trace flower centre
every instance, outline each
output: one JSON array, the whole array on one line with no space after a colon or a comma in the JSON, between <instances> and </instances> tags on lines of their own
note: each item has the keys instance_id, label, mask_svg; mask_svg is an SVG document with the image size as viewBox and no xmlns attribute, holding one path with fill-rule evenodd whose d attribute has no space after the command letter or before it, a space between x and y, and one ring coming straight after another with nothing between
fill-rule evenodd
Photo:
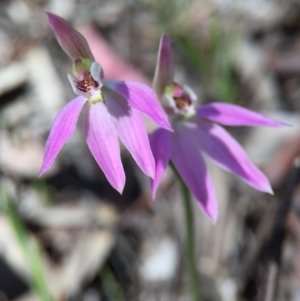
<instances>
[{"instance_id":1,"label":"flower centre","mask_svg":"<svg viewBox=\"0 0 300 301\"><path fill-rule=\"evenodd\" d=\"M190 118L194 116L195 114L195 110L194 106L197 99L197 98L194 92L190 88L186 86L182 86L174 82L172 84L168 85L165 89L164 95L166 100L167 100L168 104L172 109L173 113L182 115L186 118ZM172 114L172 111L170 111L169 114Z\"/></svg>"},{"instance_id":2,"label":"flower centre","mask_svg":"<svg viewBox=\"0 0 300 301\"><path fill-rule=\"evenodd\" d=\"M86 100L92 104L95 104L103 100L101 89L103 85L102 80L103 76L103 72L99 63L95 62L91 62L90 60L86 59L78 59L73 66L73 73L75 77L68 75L69 80L72 86L74 93L77 95L83 96Z\"/></svg>"},{"instance_id":3,"label":"flower centre","mask_svg":"<svg viewBox=\"0 0 300 301\"><path fill-rule=\"evenodd\" d=\"M81 80L76 80L76 88L81 91L85 93L87 92L91 92L98 88L99 87L99 83L92 77L90 73L88 73L87 77L84 79L80 81Z\"/></svg>"},{"instance_id":4,"label":"flower centre","mask_svg":"<svg viewBox=\"0 0 300 301\"><path fill-rule=\"evenodd\" d=\"M179 97L174 96L173 98L175 102L176 107L180 110L184 110L191 106L192 104L192 102L189 96L184 93Z\"/></svg>"}]
</instances>

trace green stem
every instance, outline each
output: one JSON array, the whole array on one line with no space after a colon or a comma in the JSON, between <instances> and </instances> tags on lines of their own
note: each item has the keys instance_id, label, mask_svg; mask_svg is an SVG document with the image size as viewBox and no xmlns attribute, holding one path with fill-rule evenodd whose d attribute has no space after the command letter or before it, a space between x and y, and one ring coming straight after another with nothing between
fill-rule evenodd
<instances>
[{"instance_id":1,"label":"green stem","mask_svg":"<svg viewBox=\"0 0 300 301\"><path fill-rule=\"evenodd\" d=\"M186 246L185 244L186 258L187 270L189 278L189 283L191 296L192 296L191 300L196 301L201 300L201 296L199 286L199 279L197 269L196 259L195 252L194 227L193 211L191 201L191 197L190 192L174 165L171 162L170 164L180 184L183 202L184 212L186 231Z\"/></svg>"}]
</instances>

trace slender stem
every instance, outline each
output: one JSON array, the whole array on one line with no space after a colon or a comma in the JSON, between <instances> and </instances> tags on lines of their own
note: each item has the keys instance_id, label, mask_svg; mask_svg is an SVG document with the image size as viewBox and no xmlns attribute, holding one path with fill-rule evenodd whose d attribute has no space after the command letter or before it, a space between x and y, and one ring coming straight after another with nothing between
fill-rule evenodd
<instances>
[{"instance_id":1,"label":"slender stem","mask_svg":"<svg viewBox=\"0 0 300 301\"><path fill-rule=\"evenodd\" d=\"M191 197L190 192L188 188L185 184L180 175L173 164L174 163L170 163L171 166L180 184L183 202L185 223L186 231L186 245L185 245L187 269L189 278L189 283L191 296L193 301L197 301L201 300L200 294L199 283L199 279L197 269L196 258L195 253L194 226L193 211L191 201Z\"/></svg>"}]
</instances>

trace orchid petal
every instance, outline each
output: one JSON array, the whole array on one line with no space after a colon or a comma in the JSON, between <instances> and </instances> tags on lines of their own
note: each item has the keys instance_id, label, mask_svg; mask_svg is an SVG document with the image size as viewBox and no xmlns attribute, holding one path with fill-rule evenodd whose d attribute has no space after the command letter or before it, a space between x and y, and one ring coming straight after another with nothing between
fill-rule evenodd
<instances>
[{"instance_id":1,"label":"orchid petal","mask_svg":"<svg viewBox=\"0 0 300 301\"><path fill-rule=\"evenodd\" d=\"M54 120L51 129L49 136L46 142L43 163L39 175L40 176L51 166L57 155L63 146L70 136L74 133L79 115L85 103L85 99L81 96L74 99L67 104L58 114Z\"/></svg>"},{"instance_id":2,"label":"orchid petal","mask_svg":"<svg viewBox=\"0 0 300 301\"><path fill-rule=\"evenodd\" d=\"M155 178L150 180L151 189L152 191L152 196L154 200L156 193L158 185L165 170L171 155L171 148L170 133L163 129L158 129L149 136L149 140L152 151L155 161Z\"/></svg>"},{"instance_id":3,"label":"orchid petal","mask_svg":"<svg viewBox=\"0 0 300 301\"><path fill-rule=\"evenodd\" d=\"M174 74L174 67L172 59L172 55L170 42L168 38L164 33L161 38L159 48L157 61L155 73L153 82L153 86L154 90L159 98L164 94L164 91L167 85L171 84L173 82Z\"/></svg>"},{"instance_id":4,"label":"orchid petal","mask_svg":"<svg viewBox=\"0 0 300 301\"><path fill-rule=\"evenodd\" d=\"M118 93L104 86L102 90L105 103L110 114L113 122L117 131L118 135L123 143L130 152L137 163L144 173L154 179L155 171L155 162L150 147L147 132L141 115L135 109L131 108L125 98Z\"/></svg>"},{"instance_id":5,"label":"orchid petal","mask_svg":"<svg viewBox=\"0 0 300 301\"><path fill-rule=\"evenodd\" d=\"M207 216L214 222L217 220L218 211L216 198L212 182L204 161L202 157L198 146L195 141L197 138L191 130L182 126L183 127L177 129L175 133L171 134L172 140L172 153L171 158L177 170L188 187L196 198L200 206Z\"/></svg>"},{"instance_id":6,"label":"orchid petal","mask_svg":"<svg viewBox=\"0 0 300 301\"><path fill-rule=\"evenodd\" d=\"M118 191L122 193L125 183L125 175L120 156L120 150L119 143L116 131L106 107L103 102L96 103L98 104L89 105L85 113L84 120L84 130L88 146L95 159L103 171L110 184Z\"/></svg>"},{"instance_id":7,"label":"orchid petal","mask_svg":"<svg viewBox=\"0 0 300 301\"><path fill-rule=\"evenodd\" d=\"M268 180L264 174L254 165L253 165L245 152L235 139L230 136L221 126L205 121L199 121L197 123L198 127L197 132L199 133L197 140L202 151L208 155L214 162L226 170L238 176L239 177L251 186L258 190L270 193L272 194L272 189Z\"/></svg>"},{"instance_id":8,"label":"orchid petal","mask_svg":"<svg viewBox=\"0 0 300 301\"><path fill-rule=\"evenodd\" d=\"M80 58L88 58L94 60L93 56L86 40L80 33L69 25L65 20L58 16L54 14L48 12L47 15L49 24L54 33L59 44L68 56L74 61Z\"/></svg>"},{"instance_id":9,"label":"orchid petal","mask_svg":"<svg viewBox=\"0 0 300 301\"><path fill-rule=\"evenodd\" d=\"M150 118L158 125L168 130L172 131L172 128L170 124L166 115L160 105L151 89L145 85L137 82L131 81L106 81L105 85L111 89L116 91L124 97L130 104L133 108L144 114Z\"/></svg>"},{"instance_id":10,"label":"orchid petal","mask_svg":"<svg viewBox=\"0 0 300 301\"><path fill-rule=\"evenodd\" d=\"M223 103L212 103L210 104L204 105L197 108L197 116L215 122L228 126L262 126L279 127L286 126L287 124L268 118L262 115L252 111L236 105Z\"/></svg>"}]
</instances>

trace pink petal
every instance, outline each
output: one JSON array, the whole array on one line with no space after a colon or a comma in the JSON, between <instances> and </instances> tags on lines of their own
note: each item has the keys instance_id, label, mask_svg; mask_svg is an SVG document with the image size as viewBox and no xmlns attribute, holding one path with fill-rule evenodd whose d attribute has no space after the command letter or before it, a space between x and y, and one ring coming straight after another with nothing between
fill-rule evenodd
<instances>
[{"instance_id":1,"label":"pink petal","mask_svg":"<svg viewBox=\"0 0 300 301\"><path fill-rule=\"evenodd\" d=\"M172 140L172 153L171 157L174 164L179 173L186 184L191 191L193 193L202 209L210 219L214 222L217 220L218 211L216 197L209 173L208 172L204 161L200 153L200 151L196 142L195 132L194 132L187 128L183 127L177 129L175 133L171 134Z\"/></svg>"},{"instance_id":2,"label":"pink petal","mask_svg":"<svg viewBox=\"0 0 300 301\"><path fill-rule=\"evenodd\" d=\"M125 183L125 176L120 156L120 150L119 143L116 131L106 107L104 103L100 101L100 103L89 105L85 113L84 120L84 130L88 146L95 159L103 171L110 184L118 191L122 193Z\"/></svg>"},{"instance_id":3,"label":"pink petal","mask_svg":"<svg viewBox=\"0 0 300 301\"><path fill-rule=\"evenodd\" d=\"M54 14L48 12L47 15L49 24L54 33L59 44L69 57L74 61L80 58L88 58L94 61L94 58L91 52L87 42L85 38L76 30L69 25L65 20L58 16Z\"/></svg>"},{"instance_id":4,"label":"pink petal","mask_svg":"<svg viewBox=\"0 0 300 301\"><path fill-rule=\"evenodd\" d=\"M172 131L172 128L170 124L166 115L160 105L151 89L145 85L137 82L131 81L106 81L105 85L121 94L130 104L133 108L144 114L153 120L159 126Z\"/></svg>"},{"instance_id":5,"label":"pink petal","mask_svg":"<svg viewBox=\"0 0 300 301\"><path fill-rule=\"evenodd\" d=\"M104 99L108 110L120 138L123 143L130 152L137 163L144 173L154 179L155 171L155 162L150 147L147 132L141 115L135 109L131 108L125 98L118 93L106 87L102 89Z\"/></svg>"},{"instance_id":6,"label":"pink petal","mask_svg":"<svg viewBox=\"0 0 300 301\"><path fill-rule=\"evenodd\" d=\"M69 137L74 133L79 115L85 103L85 99L83 97L79 96L68 103L58 114L54 120L51 129L49 136L46 142L43 163L39 175L40 176L51 166L57 155Z\"/></svg>"},{"instance_id":7,"label":"pink petal","mask_svg":"<svg viewBox=\"0 0 300 301\"><path fill-rule=\"evenodd\" d=\"M263 126L278 127L287 126L287 124L274 120L252 111L239 106L230 104L222 103L212 103L210 104L204 105L197 108L197 116L215 122L228 126Z\"/></svg>"},{"instance_id":8,"label":"pink petal","mask_svg":"<svg viewBox=\"0 0 300 301\"><path fill-rule=\"evenodd\" d=\"M272 189L268 180L264 174L259 169L253 165L245 152L235 139L234 139L220 126L207 121L197 121L198 127L197 132L199 133L198 138L200 148L204 152L217 164L226 170L236 175L253 187L258 190L270 193L272 193Z\"/></svg>"},{"instance_id":9,"label":"pink petal","mask_svg":"<svg viewBox=\"0 0 300 301\"><path fill-rule=\"evenodd\" d=\"M173 82L174 74L174 68L172 58L171 46L168 38L164 33L161 38L159 48L157 61L155 73L153 83L153 87L159 98L160 97L164 94L164 91L167 85L171 84Z\"/></svg>"},{"instance_id":10,"label":"pink petal","mask_svg":"<svg viewBox=\"0 0 300 301\"><path fill-rule=\"evenodd\" d=\"M167 131L163 129L158 129L149 136L149 140L152 151L155 161L155 176L154 180L150 179L153 200L155 197L158 185L165 170L171 155L171 148L170 133Z\"/></svg>"}]
</instances>

